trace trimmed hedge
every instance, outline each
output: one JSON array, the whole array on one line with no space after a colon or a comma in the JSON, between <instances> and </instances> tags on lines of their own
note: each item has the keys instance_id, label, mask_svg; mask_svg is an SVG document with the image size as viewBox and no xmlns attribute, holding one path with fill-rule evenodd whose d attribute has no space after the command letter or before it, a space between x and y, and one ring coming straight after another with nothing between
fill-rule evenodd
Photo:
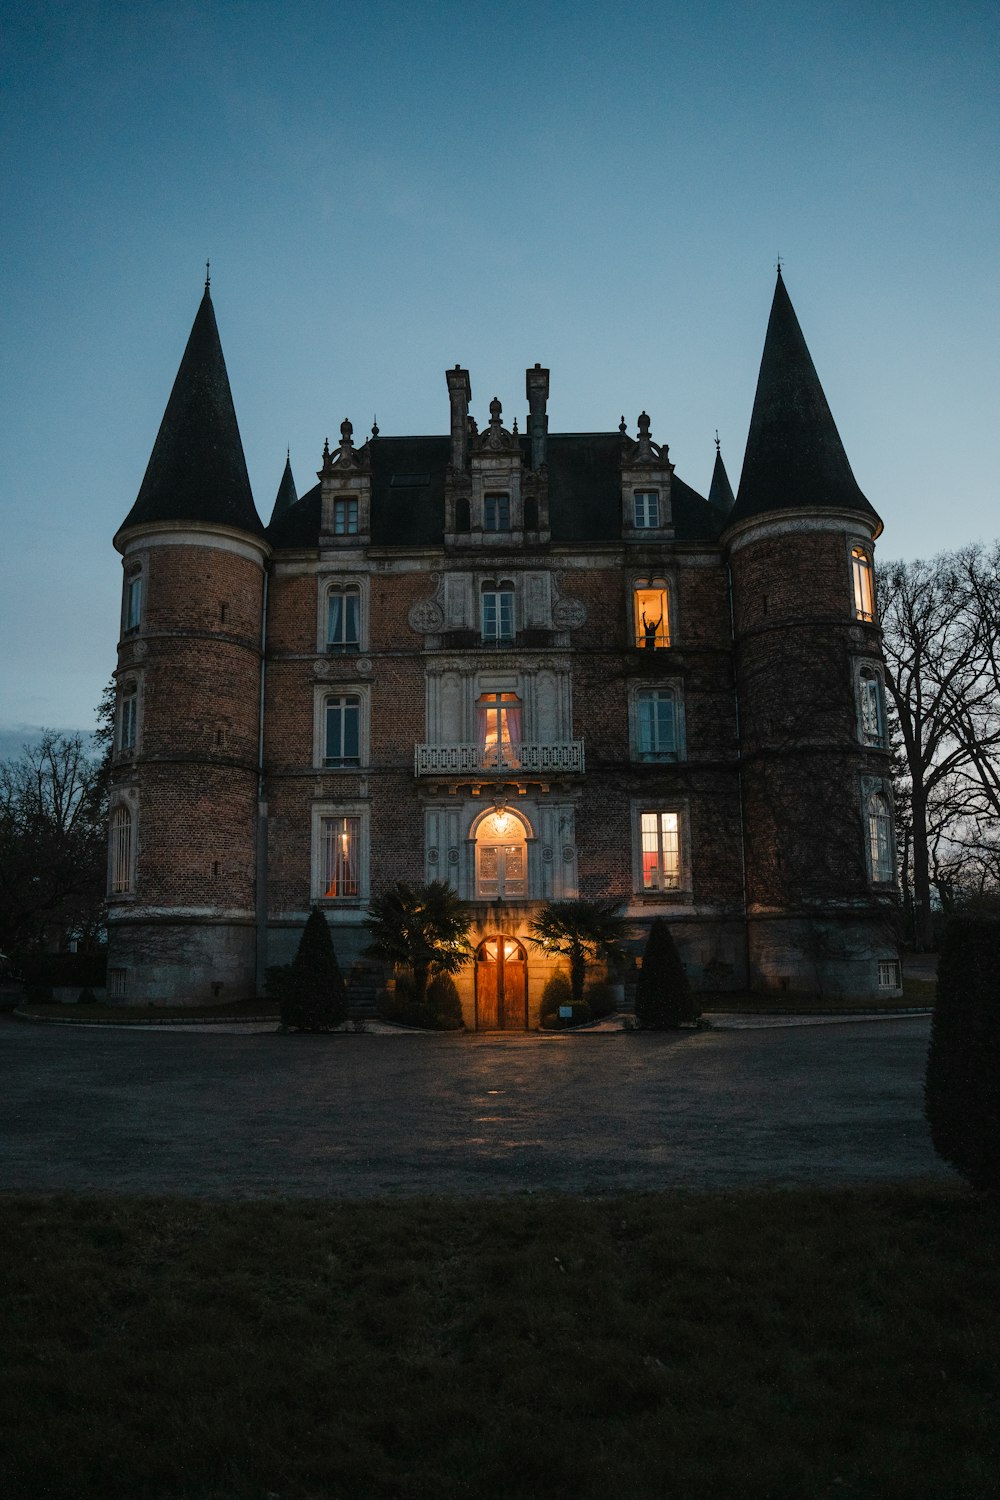
<instances>
[{"instance_id":1,"label":"trimmed hedge","mask_svg":"<svg viewBox=\"0 0 1000 1500\"><path fill-rule=\"evenodd\" d=\"M346 987L338 963L326 917L319 908L313 908L302 933L298 950L292 963L278 980L277 988L283 1026L310 1032L326 1032L336 1029L346 1020L348 1007ZM269 994L274 971L268 970Z\"/></svg>"},{"instance_id":2,"label":"trimmed hedge","mask_svg":"<svg viewBox=\"0 0 1000 1500\"><path fill-rule=\"evenodd\" d=\"M541 1029L549 1030L558 1029L566 1029L589 1023L594 1018L589 1004L585 1001L571 1003L572 1015L568 1017L560 1016L558 1010L542 1015L541 1020Z\"/></svg>"},{"instance_id":3,"label":"trimmed hedge","mask_svg":"<svg viewBox=\"0 0 1000 1500\"><path fill-rule=\"evenodd\" d=\"M641 1026L650 1029L676 1029L682 1024L697 1020L700 1010L675 944L668 922L661 916L653 920L644 951L640 976L636 987L635 1014Z\"/></svg>"},{"instance_id":4,"label":"trimmed hedge","mask_svg":"<svg viewBox=\"0 0 1000 1500\"><path fill-rule=\"evenodd\" d=\"M569 978L561 969L548 978L543 988L540 1004L540 1015L543 1019L558 1012L560 1006L572 1004L572 991Z\"/></svg>"},{"instance_id":5,"label":"trimmed hedge","mask_svg":"<svg viewBox=\"0 0 1000 1500\"><path fill-rule=\"evenodd\" d=\"M460 999L456 985L450 975L438 973L429 981L423 1003L417 1003L414 977L409 971L403 970L397 974L394 990L380 995L376 1005L377 1014L383 1019L398 1024L434 1030L462 1029L464 1025Z\"/></svg>"},{"instance_id":6,"label":"trimmed hedge","mask_svg":"<svg viewBox=\"0 0 1000 1500\"><path fill-rule=\"evenodd\" d=\"M935 1151L975 1188L995 1194L1000 1188L1000 921L957 916L948 923L940 954L936 1005L933 1016L925 1086L925 1111Z\"/></svg>"}]
</instances>

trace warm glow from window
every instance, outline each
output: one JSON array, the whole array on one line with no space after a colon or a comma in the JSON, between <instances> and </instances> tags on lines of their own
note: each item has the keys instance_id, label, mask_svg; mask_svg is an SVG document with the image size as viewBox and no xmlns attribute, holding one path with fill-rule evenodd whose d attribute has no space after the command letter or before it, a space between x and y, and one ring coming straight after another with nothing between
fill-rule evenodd
<instances>
[{"instance_id":1,"label":"warm glow from window","mask_svg":"<svg viewBox=\"0 0 1000 1500\"><path fill-rule=\"evenodd\" d=\"M667 589L663 580L653 580L647 584L636 585L634 592L634 625L636 647L650 649L664 648L670 645Z\"/></svg>"},{"instance_id":2,"label":"warm glow from window","mask_svg":"<svg viewBox=\"0 0 1000 1500\"><path fill-rule=\"evenodd\" d=\"M642 884L644 890L654 891L677 889L680 883L679 817L678 813L650 812L640 814L642 869Z\"/></svg>"},{"instance_id":3,"label":"warm glow from window","mask_svg":"<svg viewBox=\"0 0 1000 1500\"><path fill-rule=\"evenodd\" d=\"M525 830L521 820L504 809L499 809L479 824L476 836L476 893L478 898L488 900L516 899L527 895L527 848Z\"/></svg>"},{"instance_id":4,"label":"warm glow from window","mask_svg":"<svg viewBox=\"0 0 1000 1500\"><path fill-rule=\"evenodd\" d=\"M321 828L323 863L322 882L324 899L332 899L358 897L359 892L359 875L360 817L336 817L321 819Z\"/></svg>"},{"instance_id":5,"label":"warm glow from window","mask_svg":"<svg viewBox=\"0 0 1000 1500\"><path fill-rule=\"evenodd\" d=\"M874 617L873 573L871 557L861 548L854 548L852 554L852 565L855 607L857 618L866 621L872 621Z\"/></svg>"},{"instance_id":6,"label":"warm glow from window","mask_svg":"<svg viewBox=\"0 0 1000 1500\"><path fill-rule=\"evenodd\" d=\"M478 734L484 768L517 767L520 763L518 751L522 735L521 703L515 693L502 693L482 694L477 703Z\"/></svg>"}]
</instances>

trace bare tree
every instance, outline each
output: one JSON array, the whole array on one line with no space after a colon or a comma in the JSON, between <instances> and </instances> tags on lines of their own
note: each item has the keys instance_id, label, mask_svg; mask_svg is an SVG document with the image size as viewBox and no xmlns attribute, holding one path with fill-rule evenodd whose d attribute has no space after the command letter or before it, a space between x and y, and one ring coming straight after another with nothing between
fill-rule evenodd
<instances>
[{"instance_id":1,"label":"bare tree","mask_svg":"<svg viewBox=\"0 0 1000 1500\"><path fill-rule=\"evenodd\" d=\"M1000 547L973 546L926 561L883 563L877 581L888 685L905 761L908 853L911 857L915 943L919 948L932 946L932 887L953 888L955 870L974 848L981 851L987 873L1000 819Z\"/></svg>"}]
</instances>

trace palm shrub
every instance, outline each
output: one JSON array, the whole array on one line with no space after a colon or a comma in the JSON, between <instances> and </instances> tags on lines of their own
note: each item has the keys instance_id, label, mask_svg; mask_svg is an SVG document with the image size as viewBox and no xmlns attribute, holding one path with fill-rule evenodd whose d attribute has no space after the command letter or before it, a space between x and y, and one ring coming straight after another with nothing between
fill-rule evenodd
<instances>
[{"instance_id":1,"label":"palm shrub","mask_svg":"<svg viewBox=\"0 0 1000 1500\"><path fill-rule=\"evenodd\" d=\"M932 1023L925 1084L925 1111L935 1151L978 1190L996 1193L1000 1188L1000 997L997 977L1000 972L1000 921L957 916L948 923L940 954L936 1002Z\"/></svg>"},{"instance_id":2,"label":"palm shrub","mask_svg":"<svg viewBox=\"0 0 1000 1500\"><path fill-rule=\"evenodd\" d=\"M366 953L410 969L414 982L414 997L417 1004L424 1005L428 982L434 974L455 974L469 961L471 950L467 935L469 923L463 902L446 882L438 881L416 886L400 881L371 902L366 926L372 939Z\"/></svg>"},{"instance_id":3,"label":"palm shrub","mask_svg":"<svg viewBox=\"0 0 1000 1500\"><path fill-rule=\"evenodd\" d=\"M569 900L544 904L531 926L529 940L534 946L551 953L564 954L569 961L571 991L574 1004L583 1003L587 961L602 959L609 962L620 962L624 957L625 922L618 914L618 902L612 901Z\"/></svg>"},{"instance_id":4,"label":"palm shrub","mask_svg":"<svg viewBox=\"0 0 1000 1500\"><path fill-rule=\"evenodd\" d=\"M429 981L422 1001L417 1001L413 974L408 969L397 972L393 990L384 994L378 1002L378 1013L383 1019L404 1025L436 1030L463 1029L464 1023L459 994L454 982L448 974L437 974Z\"/></svg>"},{"instance_id":5,"label":"palm shrub","mask_svg":"<svg viewBox=\"0 0 1000 1500\"><path fill-rule=\"evenodd\" d=\"M295 958L277 985L281 1009L281 1021L285 1027L314 1032L330 1031L343 1023L347 1015L347 992L334 949L328 924L322 912L314 907L303 930Z\"/></svg>"},{"instance_id":6,"label":"palm shrub","mask_svg":"<svg viewBox=\"0 0 1000 1500\"><path fill-rule=\"evenodd\" d=\"M683 1023L696 1020L700 1011L667 921L661 916L653 920L644 950L640 975L636 988L635 1013L640 1025L649 1029L675 1029Z\"/></svg>"},{"instance_id":7,"label":"palm shrub","mask_svg":"<svg viewBox=\"0 0 1000 1500\"><path fill-rule=\"evenodd\" d=\"M559 970L548 978L543 988L540 1005L540 1014L542 1018L558 1013L559 1008L572 1002L572 991L568 978L563 971Z\"/></svg>"}]
</instances>

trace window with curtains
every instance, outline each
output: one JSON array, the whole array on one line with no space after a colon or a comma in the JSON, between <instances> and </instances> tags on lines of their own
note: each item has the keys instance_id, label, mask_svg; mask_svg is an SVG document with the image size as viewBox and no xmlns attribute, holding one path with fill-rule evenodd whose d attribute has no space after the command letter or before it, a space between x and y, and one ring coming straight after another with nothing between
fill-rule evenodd
<instances>
[{"instance_id":1,"label":"window with curtains","mask_svg":"<svg viewBox=\"0 0 1000 1500\"><path fill-rule=\"evenodd\" d=\"M639 810L639 830L641 842L641 889L647 893L680 889L681 872L680 813L671 811Z\"/></svg>"},{"instance_id":2,"label":"window with curtains","mask_svg":"<svg viewBox=\"0 0 1000 1500\"><path fill-rule=\"evenodd\" d=\"M360 589L355 586L334 585L330 588L327 595L326 650L332 653L354 653L360 650L360 634L361 612Z\"/></svg>"},{"instance_id":3,"label":"window with curtains","mask_svg":"<svg viewBox=\"0 0 1000 1500\"><path fill-rule=\"evenodd\" d=\"M855 612L857 619L870 622L874 620L874 600L873 567L871 555L867 550L861 547L855 547L852 552L852 569Z\"/></svg>"},{"instance_id":4,"label":"window with curtains","mask_svg":"<svg viewBox=\"0 0 1000 1500\"><path fill-rule=\"evenodd\" d=\"M514 588L512 583L485 583L482 588L481 603L482 639L484 643L512 643L514 639Z\"/></svg>"},{"instance_id":5,"label":"window with curtains","mask_svg":"<svg viewBox=\"0 0 1000 1500\"><path fill-rule=\"evenodd\" d=\"M671 688L640 689L635 692L634 753L636 759L651 762L672 761L678 759L677 705L675 692Z\"/></svg>"},{"instance_id":6,"label":"window with curtains","mask_svg":"<svg viewBox=\"0 0 1000 1500\"><path fill-rule=\"evenodd\" d=\"M324 744L323 765L328 768L354 767L361 764L361 697L356 694L345 693L327 696L324 702Z\"/></svg>"},{"instance_id":7,"label":"window with curtains","mask_svg":"<svg viewBox=\"0 0 1000 1500\"><path fill-rule=\"evenodd\" d=\"M861 743L874 748L884 748L886 741L884 705L881 680L875 669L866 667L858 673L858 713Z\"/></svg>"},{"instance_id":8,"label":"window with curtains","mask_svg":"<svg viewBox=\"0 0 1000 1500\"><path fill-rule=\"evenodd\" d=\"M867 819L869 867L870 877L873 884L887 884L893 882L895 877L895 866L893 850L891 809L887 798L882 792L873 792L869 798Z\"/></svg>"},{"instance_id":9,"label":"window with curtains","mask_svg":"<svg viewBox=\"0 0 1000 1500\"><path fill-rule=\"evenodd\" d=\"M361 894L361 818L357 816L324 816L320 820L321 897L328 900L356 898Z\"/></svg>"},{"instance_id":10,"label":"window with curtains","mask_svg":"<svg viewBox=\"0 0 1000 1500\"><path fill-rule=\"evenodd\" d=\"M489 692L481 694L477 702L477 733L483 766L490 768L517 767L520 763L519 751L522 735L522 705L516 694L511 692Z\"/></svg>"}]
</instances>

